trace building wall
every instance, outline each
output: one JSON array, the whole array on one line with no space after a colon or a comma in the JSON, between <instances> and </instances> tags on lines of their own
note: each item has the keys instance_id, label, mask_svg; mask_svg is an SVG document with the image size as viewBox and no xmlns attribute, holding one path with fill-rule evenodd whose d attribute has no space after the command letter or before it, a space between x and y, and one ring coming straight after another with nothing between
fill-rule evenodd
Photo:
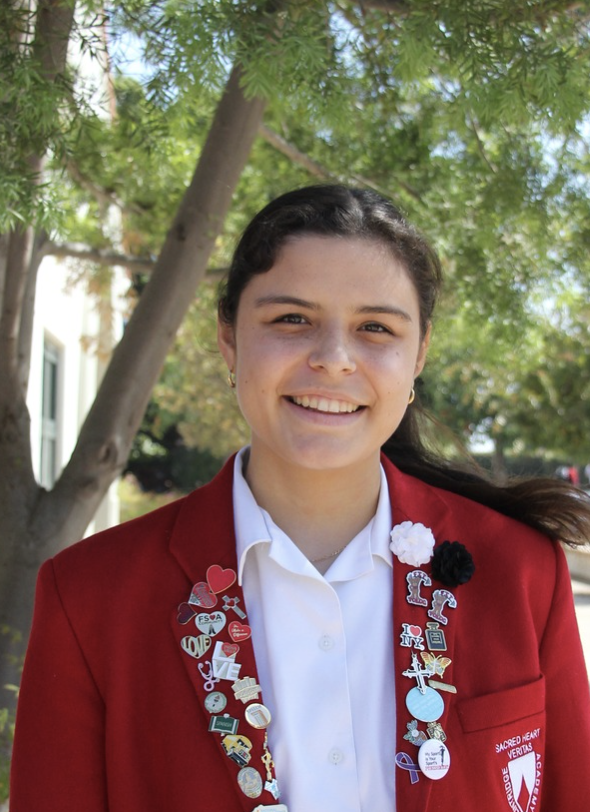
<instances>
[{"instance_id":1,"label":"building wall","mask_svg":"<svg viewBox=\"0 0 590 812\"><path fill-rule=\"evenodd\" d=\"M114 317L105 324L93 298L87 294L83 281L73 284L67 263L46 256L39 270L35 307L30 378L27 400L31 418L31 436L33 465L38 481L46 487L51 488L53 478L57 477L71 455L82 423L93 401L107 361L98 350L112 347L121 335L123 323L123 303L117 295L125 283L123 273L116 272L112 300ZM47 348L54 348L57 365L54 421L43 418L44 358ZM119 519L117 483L113 483L88 529L87 534L115 525ZM55 432L55 467L48 463L48 435L51 431L53 421ZM46 395L45 412L48 412L47 393L51 389L46 372L45 391Z\"/></svg>"}]
</instances>

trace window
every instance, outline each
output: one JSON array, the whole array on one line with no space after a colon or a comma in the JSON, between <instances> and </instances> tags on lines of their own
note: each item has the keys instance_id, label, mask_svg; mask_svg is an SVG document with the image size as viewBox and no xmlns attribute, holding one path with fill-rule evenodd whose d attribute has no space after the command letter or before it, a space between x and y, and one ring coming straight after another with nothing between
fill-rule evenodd
<instances>
[{"instance_id":1,"label":"window","mask_svg":"<svg viewBox=\"0 0 590 812\"><path fill-rule=\"evenodd\" d=\"M43 363L42 390L41 439L40 484L47 489L53 488L58 472L58 390L60 370L60 351L58 346L46 339L44 344Z\"/></svg>"}]
</instances>

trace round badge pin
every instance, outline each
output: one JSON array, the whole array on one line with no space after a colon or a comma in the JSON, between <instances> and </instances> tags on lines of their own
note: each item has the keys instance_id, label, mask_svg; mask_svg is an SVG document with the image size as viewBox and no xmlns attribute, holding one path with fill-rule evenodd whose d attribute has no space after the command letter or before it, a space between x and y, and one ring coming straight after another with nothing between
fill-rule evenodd
<instances>
[{"instance_id":1,"label":"round badge pin","mask_svg":"<svg viewBox=\"0 0 590 812\"><path fill-rule=\"evenodd\" d=\"M438 720L444 712L444 701L438 692L430 687L426 687L423 694L416 686L410 690L406 697L406 706L412 716L420 721L426 722L430 722Z\"/></svg>"},{"instance_id":2,"label":"round badge pin","mask_svg":"<svg viewBox=\"0 0 590 812\"><path fill-rule=\"evenodd\" d=\"M219 713L224 710L227 704L227 700L224 694L218 691L213 691L206 696L204 703L206 709L211 713Z\"/></svg>"},{"instance_id":3,"label":"round badge pin","mask_svg":"<svg viewBox=\"0 0 590 812\"><path fill-rule=\"evenodd\" d=\"M244 767L239 772L237 778L240 788L245 795L250 798L257 798L262 794L263 784L260 774L253 767Z\"/></svg>"},{"instance_id":4,"label":"round badge pin","mask_svg":"<svg viewBox=\"0 0 590 812\"><path fill-rule=\"evenodd\" d=\"M423 774L430 779L434 780L438 780L444 777L447 773L450 767L450 754L448 748L441 740L432 739L423 743L418 752L418 764Z\"/></svg>"},{"instance_id":5,"label":"round badge pin","mask_svg":"<svg viewBox=\"0 0 590 812\"><path fill-rule=\"evenodd\" d=\"M271 714L268 708L264 705L260 703L252 703L245 708L245 717L248 723L253 727L257 729L263 729L267 728L271 721Z\"/></svg>"}]
</instances>

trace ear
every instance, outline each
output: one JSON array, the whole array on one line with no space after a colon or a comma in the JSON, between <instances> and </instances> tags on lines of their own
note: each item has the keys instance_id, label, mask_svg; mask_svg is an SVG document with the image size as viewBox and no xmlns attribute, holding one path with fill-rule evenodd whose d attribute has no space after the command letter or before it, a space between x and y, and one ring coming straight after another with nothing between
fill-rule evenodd
<instances>
[{"instance_id":1,"label":"ear","mask_svg":"<svg viewBox=\"0 0 590 812\"><path fill-rule=\"evenodd\" d=\"M217 327L217 332L218 346L229 370L231 371L235 370L236 360L236 350L235 333L233 325L230 325L218 318Z\"/></svg>"},{"instance_id":2,"label":"ear","mask_svg":"<svg viewBox=\"0 0 590 812\"><path fill-rule=\"evenodd\" d=\"M426 360L431 334L431 323L429 323L424 337L421 343L416 362L414 374L415 379L420 375L424 367Z\"/></svg>"}]
</instances>

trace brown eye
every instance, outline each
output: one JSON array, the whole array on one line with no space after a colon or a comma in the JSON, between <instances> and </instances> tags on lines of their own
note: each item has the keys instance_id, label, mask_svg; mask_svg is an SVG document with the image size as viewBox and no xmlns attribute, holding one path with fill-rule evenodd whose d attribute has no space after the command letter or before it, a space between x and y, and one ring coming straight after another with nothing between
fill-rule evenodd
<instances>
[{"instance_id":1,"label":"brown eye","mask_svg":"<svg viewBox=\"0 0 590 812\"><path fill-rule=\"evenodd\" d=\"M391 330L381 324L373 322L371 322L363 325L362 329L369 332L382 333L391 334Z\"/></svg>"},{"instance_id":2,"label":"brown eye","mask_svg":"<svg viewBox=\"0 0 590 812\"><path fill-rule=\"evenodd\" d=\"M303 324L306 323L306 319L302 316L298 314L287 314L282 316L281 316L274 320L274 323Z\"/></svg>"}]
</instances>

